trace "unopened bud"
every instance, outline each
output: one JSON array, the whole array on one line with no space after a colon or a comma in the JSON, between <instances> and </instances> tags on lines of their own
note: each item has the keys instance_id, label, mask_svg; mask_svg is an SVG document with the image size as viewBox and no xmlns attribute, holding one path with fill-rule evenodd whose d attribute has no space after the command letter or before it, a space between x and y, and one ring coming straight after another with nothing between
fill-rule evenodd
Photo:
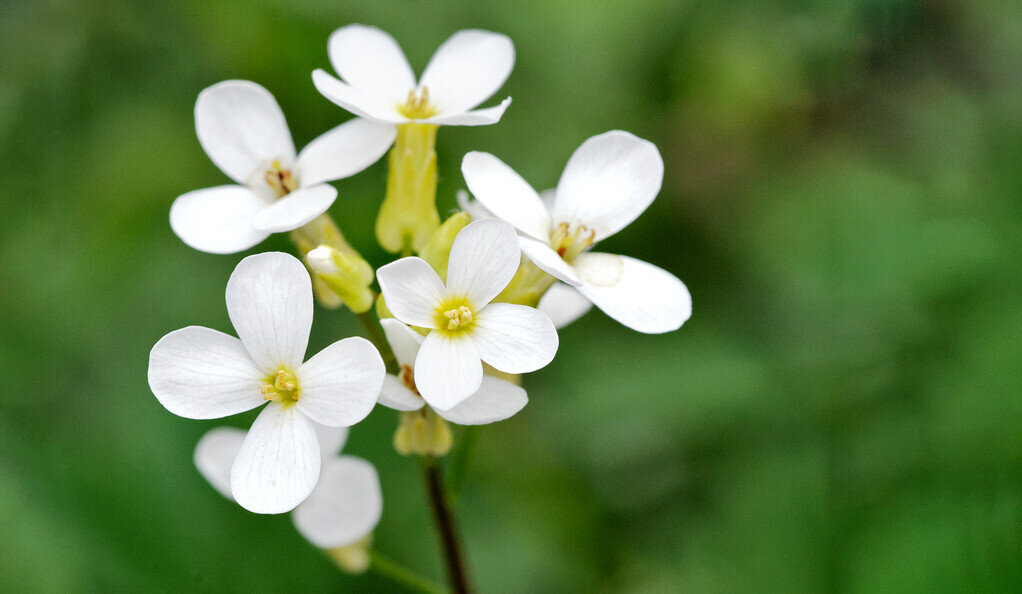
<instances>
[{"instance_id":1,"label":"unopened bud","mask_svg":"<svg viewBox=\"0 0 1022 594\"><path fill-rule=\"evenodd\" d=\"M510 282L505 288L493 301L497 302L510 303L534 307L538 305L539 300L548 289L552 286L556 279L538 267L528 258L523 256L518 270Z\"/></svg>"},{"instance_id":2,"label":"unopened bud","mask_svg":"<svg viewBox=\"0 0 1022 594\"><path fill-rule=\"evenodd\" d=\"M308 252L306 261L311 271L356 314L364 313L374 305L375 295L370 287L374 277L373 269L366 261L353 252L344 252L327 245L322 245Z\"/></svg>"},{"instance_id":3,"label":"unopened bud","mask_svg":"<svg viewBox=\"0 0 1022 594\"><path fill-rule=\"evenodd\" d=\"M401 455L425 455L437 457L441 457L449 453L453 444L453 435L447 422L428 407L424 406L421 410L402 413L400 423L394 437L394 447Z\"/></svg>"},{"instance_id":4,"label":"unopened bud","mask_svg":"<svg viewBox=\"0 0 1022 594\"><path fill-rule=\"evenodd\" d=\"M378 319L382 320L386 318L392 318L394 317L387 306L384 298L381 293L376 300L375 308Z\"/></svg>"},{"instance_id":5,"label":"unopened bud","mask_svg":"<svg viewBox=\"0 0 1022 594\"><path fill-rule=\"evenodd\" d=\"M376 222L376 238L384 249L393 253L410 253L421 250L431 234L440 224L439 214L436 206L436 177L437 159L435 149L436 125L430 124L409 123L399 125L396 141L388 157L389 170L386 194Z\"/></svg>"},{"instance_id":6,"label":"unopened bud","mask_svg":"<svg viewBox=\"0 0 1022 594\"><path fill-rule=\"evenodd\" d=\"M472 218L467 212L462 211L456 213L450 217L432 233L426 243L419 252L419 256L433 267L442 281L446 282L447 265L451 249L455 238L460 231L471 222Z\"/></svg>"},{"instance_id":7,"label":"unopened bud","mask_svg":"<svg viewBox=\"0 0 1022 594\"><path fill-rule=\"evenodd\" d=\"M327 553L339 568L348 573L355 574L360 574L365 572L369 568L370 562L369 547L372 540L371 532L354 543L345 546L326 549Z\"/></svg>"}]
</instances>

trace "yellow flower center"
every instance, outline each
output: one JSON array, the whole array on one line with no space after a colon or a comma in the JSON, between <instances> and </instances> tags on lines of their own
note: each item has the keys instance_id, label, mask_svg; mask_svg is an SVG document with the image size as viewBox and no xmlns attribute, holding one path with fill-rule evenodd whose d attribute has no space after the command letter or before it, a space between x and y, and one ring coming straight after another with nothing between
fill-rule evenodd
<instances>
[{"instance_id":1,"label":"yellow flower center","mask_svg":"<svg viewBox=\"0 0 1022 594\"><path fill-rule=\"evenodd\" d=\"M437 114L435 107L430 104L428 88L424 86L421 89L409 91L406 101L402 104L398 104L397 109L401 114L410 119L425 119L433 116Z\"/></svg>"},{"instance_id":2,"label":"yellow flower center","mask_svg":"<svg viewBox=\"0 0 1022 594\"><path fill-rule=\"evenodd\" d=\"M301 390L296 375L292 372L281 368L276 375L272 375L267 378L266 383L261 390L265 400L270 401L274 401L286 405L294 404L298 400Z\"/></svg>"},{"instance_id":3,"label":"yellow flower center","mask_svg":"<svg viewBox=\"0 0 1022 594\"><path fill-rule=\"evenodd\" d=\"M280 198L298 188L298 182L296 178L290 170L284 169L279 159L275 159L269 164L264 173L263 178L272 191Z\"/></svg>"},{"instance_id":4,"label":"yellow flower center","mask_svg":"<svg viewBox=\"0 0 1022 594\"><path fill-rule=\"evenodd\" d=\"M573 225L563 221L551 232L550 239L553 248L564 261L570 263L594 243L595 231L584 225Z\"/></svg>"}]
</instances>

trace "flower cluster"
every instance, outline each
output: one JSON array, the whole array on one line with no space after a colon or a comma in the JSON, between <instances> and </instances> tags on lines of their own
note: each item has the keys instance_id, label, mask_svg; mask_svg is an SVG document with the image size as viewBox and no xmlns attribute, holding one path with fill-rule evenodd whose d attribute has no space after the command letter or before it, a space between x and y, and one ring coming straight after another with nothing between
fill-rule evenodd
<instances>
[{"instance_id":1,"label":"flower cluster","mask_svg":"<svg viewBox=\"0 0 1022 594\"><path fill-rule=\"evenodd\" d=\"M168 333L151 349L148 378L153 394L170 412L191 419L220 419L265 405L247 432L229 427L214 428L199 441L194 458L200 473L223 495L256 514L292 512L297 529L314 545L330 551L341 566L356 572L367 567L367 547L383 507L376 469L364 459L338 455L351 427L369 415L377 403L402 412L394 440L396 451L434 461L450 451L455 436L447 424L480 425L508 419L529 403L520 376L550 364L558 348L557 329L575 320L595 305L613 319L643 333L677 330L692 312L687 288L669 272L629 257L590 251L593 246L637 218L659 193L665 166L654 144L617 130L589 138L571 156L555 190L540 194L507 165L487 152L468 152L460 165L469 192L457 197L462 210L441 223L436 204L436 132L439 126L495 124L510 104L510 97L494 107L475 109L502 87L514 64L514 48L507 36L476 30L458 32L439 47L418 82L394 38L374 27L351 25L333 32L328 43L329 60L340 79L318 69L311 76L321 94L357 117L323 134L297 154L281 109L268 91L251 81L225 81L200 92L195 109L196 133L206 154L236 184L186 192L170 208L170 226L186 245L206 252L228 254L250 249L274 232L289 232L299 258L275 251L242 258L226 283L226 306L237 337L196 325ZM390 150L388 183L375 228L381 247L404 256L374 270L346 240L328 211L339 193L330 183L356 175ZM345 337L305 360L316 300L327 309L345 305L365 324L372 341Z\"/></svg>"}]
</instances>

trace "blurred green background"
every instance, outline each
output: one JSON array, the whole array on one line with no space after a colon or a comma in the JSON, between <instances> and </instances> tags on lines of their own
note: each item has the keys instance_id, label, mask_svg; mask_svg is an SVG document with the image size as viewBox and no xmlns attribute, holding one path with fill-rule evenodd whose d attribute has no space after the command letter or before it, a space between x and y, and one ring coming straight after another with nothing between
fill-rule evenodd
<instances>
[{"instance_id":1,"label":"blurred green background","mask_svg":"<svg viewBox=\"0 0 1022 594\"><path fill-rule=\"evenodd\" d=\"M223 300L224 283L242 254L220 257L190 250L170 232L169 204L180 193L227 182L195 140L192 107L200 89L227 78L251 79L267 87L281 103L299 147L349 116L315 92L309 73L327 65L326 40L332 29L354 21L380 26L398 38L418 72L441 41L459 28L482 27L511 35L518 63L503 93L515 101L499 125L439 131L441 211L453 210L462 153L492 151L539 188L553 186L571 152L588 136L620 127L656 142L667 162L664 190L643 217L600 248L645 259L677 274L694 294L694 317L678 333L640 336L595 311L563 332L555 364L525 379L532 402L520 415L484 430L458 507L474 578L483 592L1011 591L1022 585L1022 3L993 0L512 1L178 1L8 1L0 5L0 145L3 173L0 225L0 373L0 582L7 591L197 590L400 591L378 576L344 576L294 531L289 518L252 515L217 495L193 469L191 449L212 423L176 418L161 407L146 386L148 350L164 333L193 323L231 331ZM380 470L386 508L375 539L380 550L435 579L443 575L415 461L397 456L389 445L398 415L381 408L354 429L346 451L369 458ZM352 242L377 266L386 262L370 232L386 179L383 163L341 183L333 213ZM350 314L318 310L311 349L359 331ZM275 236L254 250L290 249L285 236Z\"/></svg>"}]
</instances>

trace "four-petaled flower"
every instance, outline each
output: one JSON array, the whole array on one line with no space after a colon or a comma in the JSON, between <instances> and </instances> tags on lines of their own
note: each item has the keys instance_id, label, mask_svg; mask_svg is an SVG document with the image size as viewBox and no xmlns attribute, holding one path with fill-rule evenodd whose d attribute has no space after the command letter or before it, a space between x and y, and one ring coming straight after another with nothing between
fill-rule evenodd
<instances>
[{"instance_id":1,"label":"four-petaled flower","mask_svg":"<svg viewBox=\"0 0 1022 594\"><path fill-rule=\"evenodd\" d=\"M556 282L541 296L536 308L550 318L556 328L560 329L574 322L590 311L593 303L569 285L562 282ZM490 211L477 200L473 200L466 191L460 190L455 194L459 208L469 214L472 220L477 220L496 217ZM539 194L545 206L549 210L556 194L556 189L546 189Z\"/></svg>"},{"instance_id":2,"label":"four-petaled flower","mask_svg":"<svg viewBox=\"0 0 1022 594\"><path fill-rule=\"evenodd\" d=\"M356 337L339 340L303 363L313 318L313 299L310 277L298 259L276 251L247 257L238 264L226 287L227 311L240 339L208 328L193 325L167 334L151 349L148 382L159 401L173 414L194 419L219 418L247 411L269 402L254 422L231 467L231 493L240 505L256 513L280 513L291 510L310 495L320 476L320 447L312 421L331 427L350 426L362 420L371 412L384 381L385 369L380 353L365 339Z\"/></svg>"},{"instance_id":3,"label":"four-petaled flower","mask_svg":"<svg viewBox=\"0 0 1022 594\"><path fill-rule=\"evenodd\" d=\"M495 216L511 223L518 229L522 250L538 267L575 288L586 298L615 320L633 329L648 333L662 333L679 328L691 315L691 297L685 285L673 275L655 266L629 257L588 251L595 243L614 234L639 216L649 205L660 190L663 176L663 162L654 144L622 131L612 131L587 139L572 155L561 177L552 200L545 203L538 193L513 170L490 153L470 152L463 159L462 170L469 189L479 202Z\"/></svg>"},{"instance_id":4,"label":"four-petaled flower","mask_svg":"<svg viewBox=\"0 0 1022 594\"><path fill-rule=\"evenodd\" d=\"M505 373L523 373L537 370L551 361L558 346L557 333L548 317L533 308L505 303L490 303L512 279L520 263L521 251L513 228L503 221L490 219L470 223L455 237L448 261L446 286L428 263L418 257L406 257L380 268L377 275L385 302L394 317L407 324L429 330L415 358L413 369L417 390L434 410L448 411L480 390L483 377L482 361Z\"/></svg>"},{"instance_id":5,"label":"four-petaled flower","mask_svg":"<svg viewBox=\"0 0 1022 594\"><path fill-rule=\"evenodd\" d=\"M417 387L414 372L415 362L424 337L396 319L387 318L380 321L399 366L399 374L387 374L378 403L393 409L403 411L416 411L426 405ZM462 425L478 425L492 423L509 418L524 408L528 401L525 390L511 382L484 374L479 390L449 410L434 410L440 416L448 421Z\"/></svg>"},{"instance_id":6,"label":"four-petaled flower","mask_svg":"<svg viewBox=\"0 0 1022 594\"><path fill-rule=\"evenodd\" d=\"M504 84L514 65L515 55L513 43L507 36L482 30L465 30L457 32L441 45L430 60L418 83L404 53L393 37L378 28L354 24L336 30L329 39L328 52L332 66L344 82L319 69L313 72L313 81L317 89L329 100L359 116L391 124L418 123L444 125L484 125L498 122L511 101L510 96L497 106L471 111L494 94Z\"/></svg>"},{"instance_id":7,"label":"four-petaled flower","mask_svg":"<svg viewBox=\"0 0 1022 594\"><path fill-rule=\"evenodd\" d=\"M396 133L394 127L363 119L355 119L338 126L315 139L297 155L285 118L274 98L266 89L250 81L233 80L219 83L201 91L195 106L195 123L200 144L217 167L240 185L227 185L193 191L178 197L171 207L170 221L173 231L189 246L209 253L232 253L245 250L259 243L272 233L290 231L304 225L325 212L336 199L337 191L327 183L356 174L377 161L393 142Z\"/></svg>"},{"instance_id":8,"label":"four-petaled flower","mask_svg":"<svg viewBox=\"0 0 1022 594\"><path fill-rule=\"evenodd\" d=\"M322 468L319 481L310 495L293 510L292 518L298 531L316 547L327 549L351 545L371 533L378 523L382 512L382 495L378 475L372 464L360 458L338 455L347 439L349 430L314 424L322 457ZM194 459L199 471L215 489L225 497L233 500L231 485L231 468L245 440L246 431L231 427L217 427L207 432L197 444Z\"/></svg>"}]
</instances>

